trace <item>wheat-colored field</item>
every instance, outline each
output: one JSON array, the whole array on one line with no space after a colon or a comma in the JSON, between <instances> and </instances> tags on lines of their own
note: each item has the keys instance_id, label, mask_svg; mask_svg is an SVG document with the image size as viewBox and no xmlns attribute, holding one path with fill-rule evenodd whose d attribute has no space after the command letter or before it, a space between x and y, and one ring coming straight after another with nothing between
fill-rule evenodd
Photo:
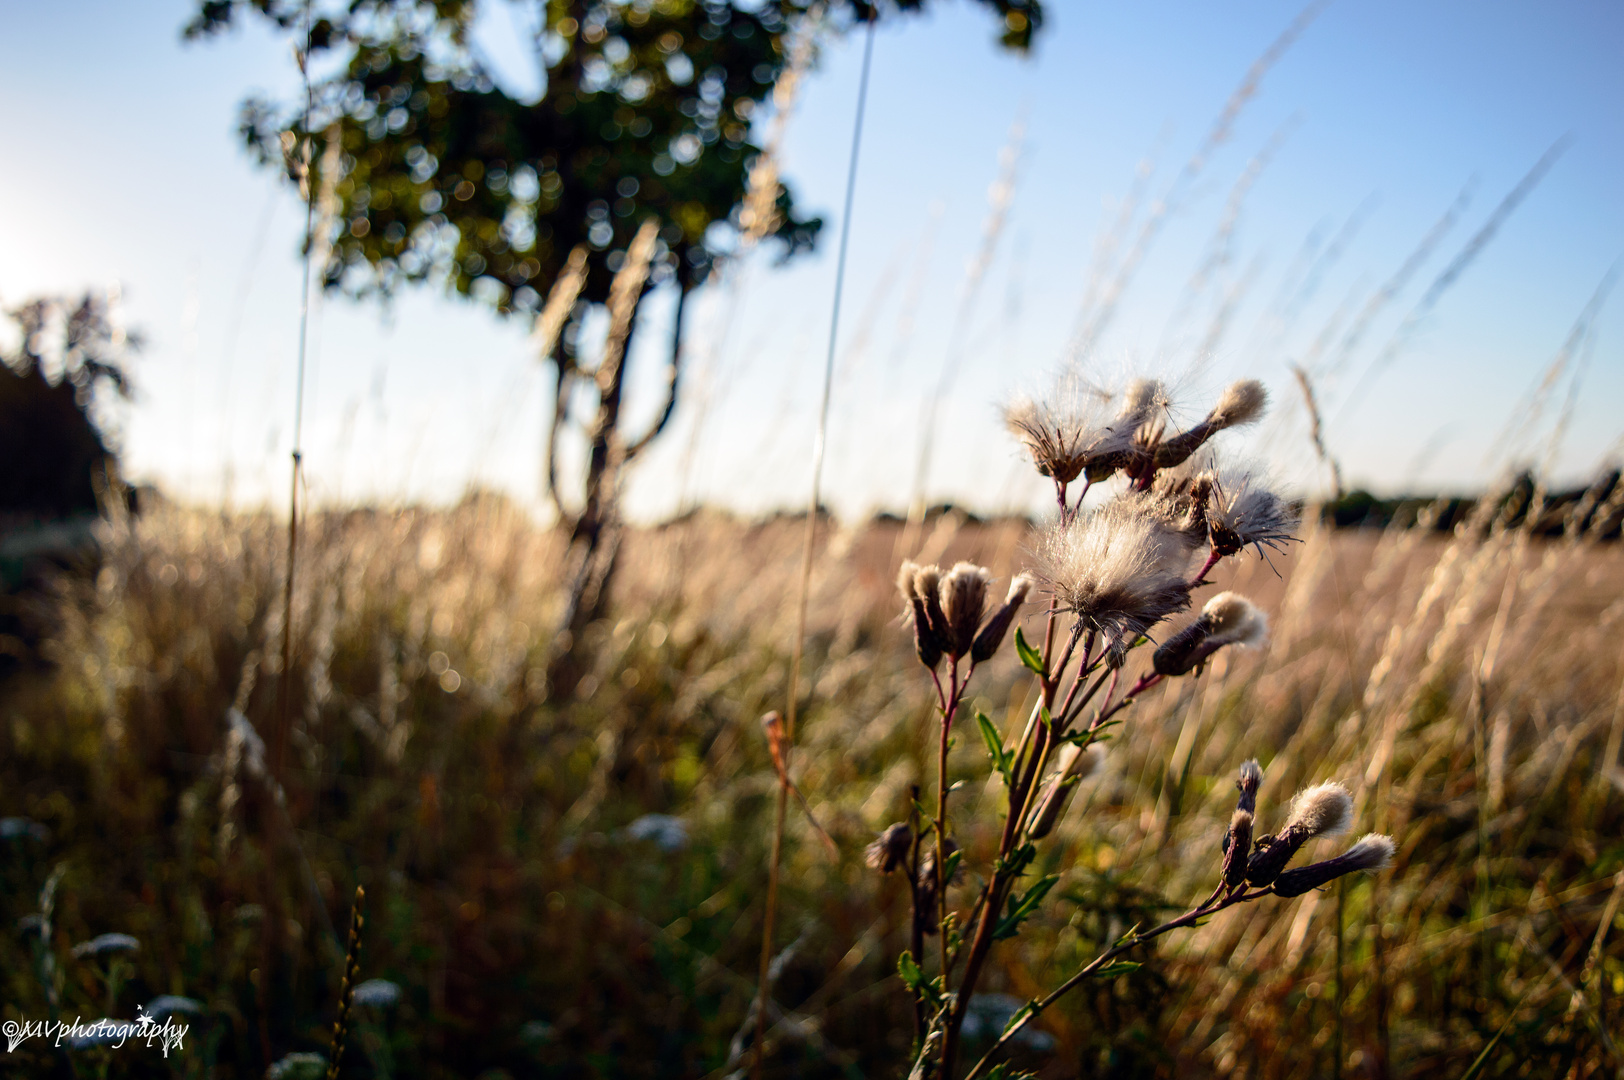
<instances>
[{"instance_id":1,"label":"wheat-colored field","mask_svg":"<svg viewBox=\"0 0 1624 1080\"><path fill-rule=\"evenodd\" d=\"M7 923L42 913L48 931L0 936L0 997L7 1016L124 1015L162 993L195 998L194 1051L173 1060L88 1049L71 1055L81 1074L263 1076L268 1060L327 1046L353 887L367 888L361 975L397 984L399 999L358 1005L346 1072L361 1076L719 1077L739 1070L755 974L775 778L757 718L784 703L803 518L746 522L707 512L630 534L622 552L615 618L590 630L591 669L567 701L549 695L544 672L560 601L558 538L500 499L474 497L452 510L326 513L307 522L294 596L294 671L280 678L282 522L170 506L107 527L99 574L62 581L49 669L21 673L0 689L0 812L44 824L48 837L14 825L1 846ZM1063 880L983 986L1021 1000L1043 992L1137 923L1180 911L1213 889L1238 764L1256 756L1266 768L1258 818L1267 827L1301 786L1338 778L1356 795L1355 832L1386 831L1399 841L1394 869L1292 900L1268 898L1158 940L1137 972L1094 984L1044 1015L1019 1060L1047 1077L1616 1076L1624 1061L1612 1039L1624 990L1624 773L1624 549L1503 529L1451 536L1420 529L1332 532L1309 524L1284 556L1226 561L1215 586L1245 591L1271 615L1270 643L1146 694L1130 711L1041 861ZM1025 521L973 522L950 512L907 525L824 523L816 550L794 777L842 853L832 862L798 810L790 818L767 1076L887 1076L905 1067L912 1017L893 967L906 941L906 889L862 866L861 847L906 812L909 784L932 782L932 715L892 582L900 558L975 559L1005 577L1025 565ZM969 729L953 748L968 854L997 845L973 824L1002 796ZM974 702L1008 732L1025 720L1033 689L1005 654L973 683ZM294 729L278 786L259 743L285 689ZM73 957L72 945L115 930L136 936L139 952ZM13 1059L43 1073L70 1060L35 1041Z\"/></svg>"}]
</instances>

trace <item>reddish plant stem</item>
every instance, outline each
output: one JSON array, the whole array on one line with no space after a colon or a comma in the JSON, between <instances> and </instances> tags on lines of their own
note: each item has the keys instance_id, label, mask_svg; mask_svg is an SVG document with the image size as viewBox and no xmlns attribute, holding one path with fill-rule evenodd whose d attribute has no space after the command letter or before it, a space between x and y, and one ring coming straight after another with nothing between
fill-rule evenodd
<instances>
[{"instance_id":1,"label":"reddish plant stem","mask_svg":"<svg viewBox=\"0 0 1624 1080\"><path fill-rule=\"evenodd\" d=\"M1220 560L1223 556L1214 548L1210 552L1208 557L1195 578L1190 582L1189 589L1193 590L1198 587L1206 584L1206 576Z\"/></svg>"},{"instance_id":2,"label":"reddish plant stem","mask_svg":"<svg viewBox=\"0 0 1624 1080\"><path fill-rule=\"evenodd\" d=\"M935 823L936 839L936 856L934 870L941 955L941 969L945 987L948 968L946 870L946 813L948 780L947 765L951 729L964 687L958 676L959 658L953 657L949 667L949 692L943 708L939 744L938 769L938 797Z\"/></svg>"}]
</instances>

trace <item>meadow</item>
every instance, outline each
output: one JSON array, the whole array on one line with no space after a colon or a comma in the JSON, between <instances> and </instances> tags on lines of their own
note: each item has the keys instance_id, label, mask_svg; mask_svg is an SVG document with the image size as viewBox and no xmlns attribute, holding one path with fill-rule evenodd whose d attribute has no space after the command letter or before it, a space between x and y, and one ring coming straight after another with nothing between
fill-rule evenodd
<instances>
[{"instance_id":1,"label":"meadow","mask_svg":"<svg viewBox=\"0 0 1624 1080\"><path fill-rule=\"evenodd\" d=\"M18 1075L261 1077L317 1069L332 1037L353 891L367 892L345 1077L720 1077L746 1075L776 777L758 718L785 703L803 517L745 521L708 511L627 534L613 612L579 643L592 665L566 700L550 696L545 671L560 610L563 539L499 496L471 496L453 509L331 510L307 519L295 584L293 670L280 673L284 520L167 504L104 524L100 570L57 582L48 664L0 685L1 996L7 1018L127 1016L169 994L192 1024L185 1053L23 1043L4 1062ZM1560 536L1535 535L1508 512L1457 525L1332 530L1311 513L1285 554L1226 560L1215 584L1247 592L1272 619L1263 649L1220 652L1202 673L1144 694L1059 822L1041 869L1061 879L1014 948L998 953L964 1028L967 1048L986 1047L1016 1004L1045 991L1129 930L1186 909L1215 883L1238 762L1256 756L1267 771L1258 817L1278 817L1292 791L1334 778L1354 793L1356 828L1397 838L1394 867L1299 897L1240 906L1138 951L1144 966L1064 999L1020 1039L1015 1061L1045 1077L1606 1077L1624 1066L1614 1039L1624 993L1624 816L1624 549L1597 539L1624 510L1616 494ZM978 561L1003 580L1027 564L1032 524L945 511L923 523L821 521L813 567L794 779L840 851L832 860L794 804L788 819L764 1076L878 1077L905 1073L914 1021L894 965L908 935L908 889L864 866L862 850L934 776L934 720L893 583L899 561ZM976 810L1002 799L978 740L960 735L949 768L967 781L958 838L973 855L997 846ZM1033 704L1033 682L1006 648L972 687L975 706L1015 733ZM286 684L295 725L279 784L260 737ZM74 949L116 932L140 944Z\"/></svg>"}]
</instances>

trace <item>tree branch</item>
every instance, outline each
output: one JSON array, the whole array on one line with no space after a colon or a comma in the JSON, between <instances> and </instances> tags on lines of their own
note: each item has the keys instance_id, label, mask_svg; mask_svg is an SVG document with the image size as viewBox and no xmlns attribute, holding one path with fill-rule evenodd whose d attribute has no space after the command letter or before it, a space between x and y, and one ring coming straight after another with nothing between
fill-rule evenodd
<instances>
[{"instance_id":1,"label":"tree branch","mask_svg":"<svg viewBox=\"0 0 1624 1080\"><path fill-rule=\"evenodd\" d=\"M624 461L629 464L667 427L677 404L683 360L682 343L686 302L690 287L686 282L679 281L670 357L668 365L665 403L657 420L645 434L629 443L626 449Z\"/></svg>"}]
</instances>

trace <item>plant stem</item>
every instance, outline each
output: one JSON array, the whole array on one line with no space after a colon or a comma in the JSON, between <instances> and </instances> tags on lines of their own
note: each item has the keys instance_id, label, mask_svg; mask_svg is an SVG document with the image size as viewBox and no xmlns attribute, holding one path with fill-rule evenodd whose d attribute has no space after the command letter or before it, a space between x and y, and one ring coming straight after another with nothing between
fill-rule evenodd
<instances>
[{"instance_id":1,"label":"plant stem","mask_svg":"<svg viewBox=\"0 0 1624 1080\"><path fill-rule=\"evenodd\" d=\"M1046 996L1035 1003L1030 1012L1001 1035L983 1057L966 1076L965 1080L974 1080L988 1068L997 1052L1029 1023L1072 989L1097 972L1113 959L1134 948L1172 930L1196 925L1199 920L1236 904L1258 899L1272 893L1271 887L1248 893L1241 887L1214 903L1210 902L1199 906L1174 919L1143 933L1137 933L1101 954ZM943 1073L944 1080L950 1080L949 1074Z\"/></svg>"}]
</instances>

